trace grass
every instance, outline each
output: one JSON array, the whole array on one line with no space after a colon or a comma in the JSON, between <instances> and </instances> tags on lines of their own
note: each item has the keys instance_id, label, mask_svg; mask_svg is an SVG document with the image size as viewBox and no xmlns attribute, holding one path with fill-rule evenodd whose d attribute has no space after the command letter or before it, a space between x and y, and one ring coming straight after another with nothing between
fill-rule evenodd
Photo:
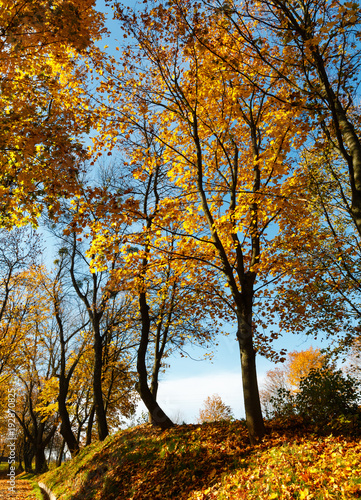
<instances>
[{"instance_id":1,"label":"grass","mask_svg":"<svg viewBox=\"0 0 361 500\"><path fill-rule=\"evenodd\" d=\"M341 436L319 436L306 429L288 428L269 426L267 435L261 444L250 448L244 422L236 421L197 425L184 425L162 432L145 425L126 430L109 437L103 443L97 442L82 450L76 458L38 478L49 486L59 500L146 500L177 499L181 500L228 499L328 499L361 498L361 443L359 438L348 438Z\"/></svg>"},{"instance_id":2,"label":"grass","mask_svg":"<svg viewBox=\"0 0 361 500\"><path fill-rule=\"evenodd\" d=\"M45 498L44 497L40 488L38 485L38 476L32 473L22 472L22 473L16 476L17 480L25 480L29 481L32 487L33 491L31 492L32 496L35 496L38 500L42 500Z\"/></svg>"}]
</instances>

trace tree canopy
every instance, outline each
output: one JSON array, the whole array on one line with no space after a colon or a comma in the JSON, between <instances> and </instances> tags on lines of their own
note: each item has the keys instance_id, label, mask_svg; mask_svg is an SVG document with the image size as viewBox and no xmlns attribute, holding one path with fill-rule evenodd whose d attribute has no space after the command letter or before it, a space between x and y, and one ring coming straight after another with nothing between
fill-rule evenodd
<instances>
[{"instance_id":1,"label":"tree canopy","mask_svg":"<svg viewBox=\"0 0 361 500\"><path fill-rule=\"evenodd\" d=\"M287 359L286 348L276 348L274 340L297 332L332 341L329 356L356 345L360 335L361 153L359 96L361 16L358 3L329 0L292 4L283 0L259 1L145 1L138 11L112 0L108 3L123 39L111 54L99 48L106 34L114 43L118 34L108 32L93 0L27 1L21 3L5 2L0 9L0 137L0 378L5 384L18 384L28 409L16 408L17 422L23 431L24 463L36 457L38 471L46 467L44 449L60 435L70 451L73 455L96 434L103 441L125 416L131 416L138 396L146 404L152 423L164 429L174 425L157 400L159 376L174 351L185 355L187 345L201 345L209 356L226 323L233 326L240 356L246 422L252 445L260 441L265 433L256 369L257 355L281 362ZM311 369L319 369L325 358L318 350L289 354L289 373L274 369L268 388L271 393L278 384L297 387ZM55 265L42 263L39 242L30 231L14 228L28 225L47 227L58 245Z\"/></svg>"}]
</instances>

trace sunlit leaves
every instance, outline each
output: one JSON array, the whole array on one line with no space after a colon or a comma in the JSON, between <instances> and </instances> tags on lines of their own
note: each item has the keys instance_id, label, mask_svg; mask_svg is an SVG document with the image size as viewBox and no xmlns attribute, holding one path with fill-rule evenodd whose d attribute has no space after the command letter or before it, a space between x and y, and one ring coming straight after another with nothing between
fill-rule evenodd
<instances>
[{"instance_id":1,"label":"sunlit leaves","mask_svg":"<svg viewBox=\"0 0 361 500\"><path fill-rule=\"evenodd\" d=\"M30 221L34 223L42 211L41 200L46 201L52 213L59 208L58 199L61 194L77 190L77 175L81 169L81 163L88 157L82 142L82 133L89 131L90 119L85 111L87 99L81 86L85 83L86 75L79 62L84 58L97 60L100 56L93 43L103 31L102 15L95 12L93 1L81 2L74 0L54 4L46 0L39 2L28 1L21 4L5 1L0 8L0 18L2 29L0 38L1 84L0 149L0 186L1 226L20 225Z\"/></svg>"},{"instance_id":2,"label":"sunlit leaves","mask_svg":"<svg viewBox=\"0 0 361 500\"><path fill-rule=\"evenodd\" d=\"M318 437L307 432L269 428L270 433L262 443L253 448L248 446L244 422L224 422L194 426L180 426L160 434L148 426L141 426L121 432L102 445L96 444L78 458L68 463L60 470L50 472L43 478L59 497L70 491L75 495L80 494L91 500L101 498L116 499L121 494L124 498L157 500L178 498L183 500L249 499L328 498L356 498L360 493L360 445L358 441L341 437ZM87 477L89 488L83 491L81 479L90 472L91 478ZM123 461L119 465L119 455Z\"/></svg>"}]
</instances>

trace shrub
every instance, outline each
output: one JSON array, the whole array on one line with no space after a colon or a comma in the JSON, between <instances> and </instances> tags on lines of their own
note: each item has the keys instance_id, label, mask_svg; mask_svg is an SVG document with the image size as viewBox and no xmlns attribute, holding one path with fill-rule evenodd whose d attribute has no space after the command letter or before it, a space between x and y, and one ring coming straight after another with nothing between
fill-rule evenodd
<instances>
[{"instance_id":1,"label":"shrub","mask_svg":"<svg viewBox=\"0 0 361 500\"><path fill-rule=\"evenodd\" d=\"M321 369L312 369L308 375L301 380L299 390L295 396L295 404L297 413L307 422L319 426L324 426L328 427L335 421L340 421L341 416L357 415L358 411L358 404L360 397L358 390L360 385L356 380L348 375L344 375L341 370L333 371L326 367Z\"/></svg>"},{"instance_id":2,"label":"shrub","mask_svg":"<svg viewBox=\"0 0 361 500\"><path fill-rule=\"evenodd\" d=\"M276 395L271 397L270 401L272 409L272 416L277 419L283 420L295 416L297 412L295 405L295 395L291 391L287 389L282 387L277 390Z\"/></svg>"},{"instance_id":3,"label":"shrub","mask_svg":"<svg viewBox=\"0 0 361 500\"><path fill-rule=\"evenodd\" d=\"M341 370L333 370L326 366L320 369L312 369L307 376L301 379L298 392L293 392L285 388L279 388L276 393L270 400L273 418L286 422L290 420L299 419L306 424L312 425L317 430L323 429L328 432L339 432L358 433L361 428L361 413L358 406L360 399L360 382L349 375L345 375Z\"/></svg>"}]
</instances>

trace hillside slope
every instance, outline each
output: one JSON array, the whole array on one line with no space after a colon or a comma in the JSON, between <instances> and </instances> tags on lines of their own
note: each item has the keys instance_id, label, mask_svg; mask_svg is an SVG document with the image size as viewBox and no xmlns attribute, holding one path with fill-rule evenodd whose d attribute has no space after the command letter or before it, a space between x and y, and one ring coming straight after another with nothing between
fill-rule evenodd
<instances>
[{"instance_id":1,"label":"hillside slope","mask_svg":"<svg viewBox=\"0 0 361 500\"><path fill-rule=\"evenodd\" d=\"M211 424L178 426L163 433L147 425L140 426L117 433L101 443L97 442L86 448L73 460L66 463L56 470L46 473L39 479L52 489L58 500L141 500L254 499L298 498L302 499L361 498L361 441L339 437L318 437L306 431L291 429L286 430L269 428L269 434L261 444L253 448L249 446L244 422L237 421L232 423L220 422Z\"/></svg>"}]
</instances>

